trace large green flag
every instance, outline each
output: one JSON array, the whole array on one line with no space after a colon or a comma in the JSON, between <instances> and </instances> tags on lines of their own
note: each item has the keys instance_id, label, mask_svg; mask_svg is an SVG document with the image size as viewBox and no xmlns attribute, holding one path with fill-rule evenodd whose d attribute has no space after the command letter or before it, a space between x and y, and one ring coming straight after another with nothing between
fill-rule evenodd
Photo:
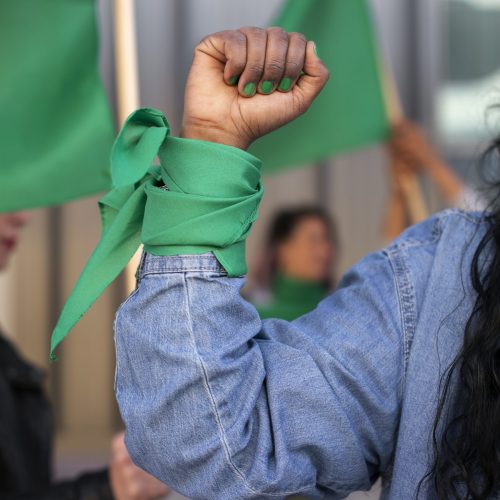
<instances>
[{"instance_id":1,"label":"large green flag","mask_svg":"<svg viewBox=\"0 0 500 500\"><path fill-rule=\"evenodd\" d=\"M378 141L387 137L389 128L382 88L378 56L370 10L365 0L288 0L278 18L273 24L289 31L297 31L305 34L307 38L316 42L319 55L332 74L330 81L305 115L275 132L257 141L250 151L263 161L264 171L271 172L287 167L299 166L319 160L332 155L349 151Z\"/></svg>"},{"instance_id":2,"label":"large green flag","mask_svg":"<svg viewBox=\"0 0 500 500\"><path fill-rule=\"evenodd\" d=\"M100 80L97 67L97 38L95 0L0 0L0 212L55 204L106 190L110 187L109 157L114 134L109 108Z\"/></svg>"}]
</instances>

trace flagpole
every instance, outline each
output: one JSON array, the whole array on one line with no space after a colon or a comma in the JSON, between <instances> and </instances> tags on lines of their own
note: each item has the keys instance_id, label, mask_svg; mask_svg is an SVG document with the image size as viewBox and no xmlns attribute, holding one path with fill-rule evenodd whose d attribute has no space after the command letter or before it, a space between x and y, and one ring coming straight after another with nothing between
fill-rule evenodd
<instances>
[{"instance_id":1,"label":"flagpole","mask_svg":"<svg viewBox=\"0 0 500 500\"><path fill-rule=\"evenodd\" d=\"M115 58L118 117L120 126L122 125L128 115L138 107L140 103L136 38L135 5L134 0L114 0Z\"/></svg>"},{"instance_id":2,"label":"flagpole","mask_svg":"<svg viewBox=\"0 0 500 500\"><path fill-rule=\"evenodd\" d=\"M120 128L129 114L140 106L140 96L138 70L137 45L135 10L135 0L114 0L114 42L118 120ZM142 248L140 249L130 261L125 270L126 293L130 293L135 288L135 272L139 262Z\"/></svg>"},{"instance_id":3,"label":"flagpole","mask_svg":"<svg viewBox=\"0 0 500 500\"><path fill-rule=\"evenodd\" d=\"M397 189L393 189L389 203L389 207L386 222L386 234L391 240L395 235L395 233L399 234L404 228L404 218L402 214L394 211L406 210L410 223L413 224L422 221L428 216L428 212L417 175L412 172L404 172L399 174L394 181L401 192L399 195ZM380 70L385 100L389 121L392 126L404 120L404 114L401 102L393 76L389 71L386 64L380 61Z\"/></svg>"}]
</instances>

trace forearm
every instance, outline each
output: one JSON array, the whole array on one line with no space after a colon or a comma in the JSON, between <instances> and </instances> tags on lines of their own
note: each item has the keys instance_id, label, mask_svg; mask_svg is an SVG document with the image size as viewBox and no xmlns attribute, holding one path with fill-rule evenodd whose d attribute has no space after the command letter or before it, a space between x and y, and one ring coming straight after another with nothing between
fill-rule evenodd
<instances>
[{"instance_id":1,"label":"forearm","mask_svg":"<svg viewBox=\"0 0 500 500\"><path fill-rule=\"evenodd\" d=\"M375 455L376 441L386 444L392 437L392 430L373 429L374 421L393 430L397 414L397 397L388 402L384 388L383 406L375 408L373 398L387 381L398 384L400 364L387 362L396 372L378 379L372 367L378 365L365 354L387 357L388 346L394 347L393 328L380 324L381 336L374 342L371 328L376 329L378 319L365 315L358 335L349 310L328 317L326 305L308 320L291 323L278 320L261 322L254 308L238 294L244 280L226 277L213 255L173 257L147 257L138 289L118 312L116 322L117 368L116 394L127 429L126 441L131 455L140 466L190 498L248 499L281 498L300 492L320 498L323 490L340 495L368 487L377 467L385 467L384 449ZM361 295L359 291L347 290L334 299L331 307L341 309ZM344 353L335 339L345 338L345 326L361 345ZM358 390L360 374L369 369L370 379ZM377 260L366 267L375 270L381 263ZM364 401L362 392L367 390L369 397ZM368 402L370 413L362 408Z\"/></svg>"},{"instance_id":2,"label":"forearm","mask_svg":"<svg viewBox=\"0 0 500 500\"><path fill-rule=\"evenodd\" d=\"M314 475L310 474L307 485L300 479L285 476L286 462L270 464L266 460L274 461L272 423L265 391L266 370L264 358L256 338L262 324L253 308L238 296L243 279L225 277L212 256L187 256L176 258L150 258L149 265L166 274L145 274L136 293L117 314L116 331L118 370L116 393L127 428L127 445L132 456L139 465L191 498L272 498L280 498L314 485Z\"/></svg>"}]
</instances>

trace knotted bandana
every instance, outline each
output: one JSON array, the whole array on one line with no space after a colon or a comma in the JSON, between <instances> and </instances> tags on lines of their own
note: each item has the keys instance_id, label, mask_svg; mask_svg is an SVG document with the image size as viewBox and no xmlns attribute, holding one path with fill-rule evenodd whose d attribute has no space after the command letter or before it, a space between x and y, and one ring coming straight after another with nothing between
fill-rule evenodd
<instances>
[{"instance_id":1,"label":"knotted bandana","mask_svg":"<svg viewBox=\"0 0 500 500\"><path fill-rule=\"evenodd\" d=\"M51 360L55 359L54 350L81 317L124 268L142 242L146 252L161 256L213 252L230 277L246 274L245 240L256 217L263 190L260 180L261 163L257 158L237 148L209 142L172 137L169 133L169 124L161 112L153 109L140 109L129 116L114 144L111 161L113 189L99 203L102 225L102 237L85 267L63 309L51 339ZM151 166L158 156L159 166Z\"/></svg>"}]
</instances>

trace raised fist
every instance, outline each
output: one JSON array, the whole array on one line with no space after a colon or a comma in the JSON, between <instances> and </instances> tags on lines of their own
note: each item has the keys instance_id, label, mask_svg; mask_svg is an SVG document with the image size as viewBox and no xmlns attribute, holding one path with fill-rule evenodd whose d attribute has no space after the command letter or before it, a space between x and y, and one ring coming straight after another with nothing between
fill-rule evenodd
<instances>
[{"instance_id":1,"label":"raised fist","mask_svg":"<svg viewBox=\"0 0 500 500\"><path fill-rule=\"evenodd\" d=\"M308 41L300 33L288 33L280 28L263 29L252 27L220 32L206 37L197 46L186 86L182 136L225 144L245 149L255 140L295 119L306 111L329 79L329 72L318 57L314 42Z\"/></svg>"}]
</instances>

